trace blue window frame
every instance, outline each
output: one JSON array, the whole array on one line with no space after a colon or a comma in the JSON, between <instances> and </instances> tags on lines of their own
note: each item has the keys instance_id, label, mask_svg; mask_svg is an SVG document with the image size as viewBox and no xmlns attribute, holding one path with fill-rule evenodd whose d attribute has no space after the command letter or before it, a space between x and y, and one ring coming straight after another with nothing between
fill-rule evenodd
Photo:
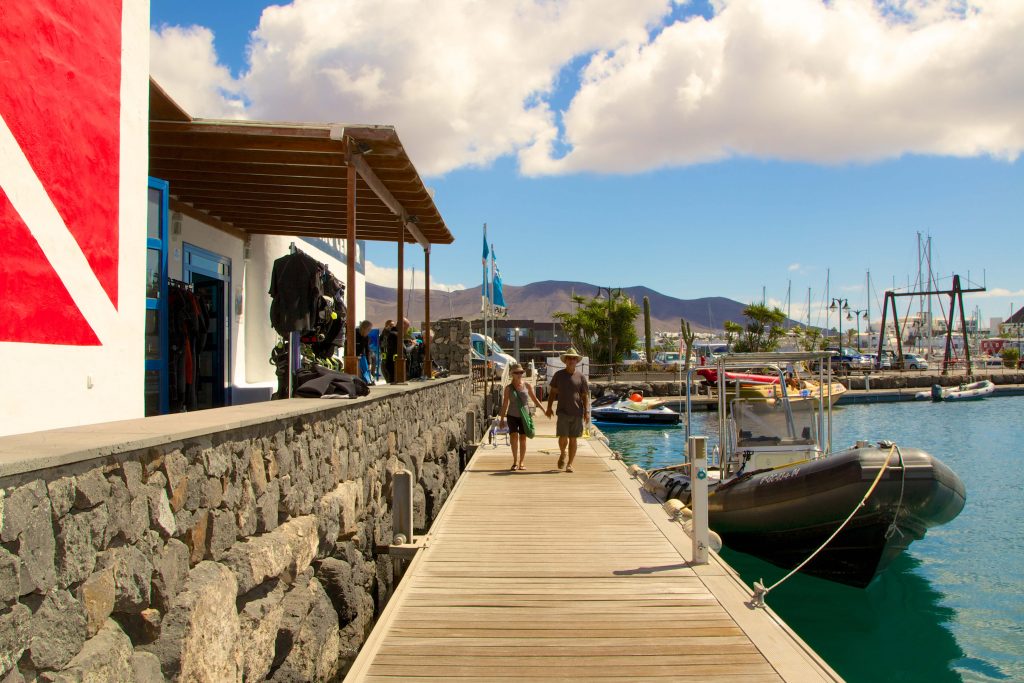
<instances>
[{"instance_id":1,"label":"blue window frame","mask_svg":"<svg viewBox=\"0 0 1024 683\"><path fill-rule=\"evenodd\" d=\"M145 297L145 377L144 381L145 415L166 414L169 410L168 369L168 308L167 304L168 228L168 182L150 177L148 181L147 210L147 240Z\"/></svg>"},{"instance_id":2,"label":"blue window frame","mask_svg":"<svg viewBox=\"0 0 1024 683\"><path fill-rule=\"evenodd\" d=\"M192 285L196 296L204 300L209 311L210 319L206 338L199 346L197 388L197 408L202 409L231 405L230 371L231 361L231 336L230 323L232 314L231 295L232 287L230 258L185 242L183 248L183 279Z\"/></svg>"}]
</instances>

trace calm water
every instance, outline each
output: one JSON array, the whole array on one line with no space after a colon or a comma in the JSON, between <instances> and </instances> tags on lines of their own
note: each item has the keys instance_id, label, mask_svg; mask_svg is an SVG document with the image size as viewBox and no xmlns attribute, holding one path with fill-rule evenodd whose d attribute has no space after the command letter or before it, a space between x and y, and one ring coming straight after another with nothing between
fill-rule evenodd
<instances>
[{"instance_id":1,"label":"calm water","mask_svg":"<svg viewBox=\"0 0 1024 683\"><path fill-rule=\"evenodd\" d=\"M1024 397L1006 397L975 402L934 404L930 402L847 406L834 411L833 445L838 451L860 439L890 439L903 446L922 448L944 460L965 481L968 503L959 517L948 525L930 531L865 589L855 589L798 574L770 593L766 601L842 676L852 683L886 681L941 683L949 681L1024 681L1024 492L1021 462L1024 448ZM625 460L647 468L678 462L683 448L682 430L633 428L602 428ZM725 549L721 555L739 572L747 584L764 577L768 586L786 572L752 557ZM694 434L717 435L717 413L695 413Z\"/></svg>"}]
</instances>

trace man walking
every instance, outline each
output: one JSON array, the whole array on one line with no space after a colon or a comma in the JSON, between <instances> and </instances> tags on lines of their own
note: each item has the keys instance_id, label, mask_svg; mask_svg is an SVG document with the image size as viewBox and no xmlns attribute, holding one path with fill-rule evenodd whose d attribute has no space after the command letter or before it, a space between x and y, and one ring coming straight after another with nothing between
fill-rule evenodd
<instances>
[{"instance_id":1,"label":"man walking","mask_svg":"<svg viewBox=\"0 0 1024 683\"><path fill-rule=\"evenodd\" d=\"M564 467L566 472L573 472L573 463L577 449L577 440L583 433L584 422L589 420L590 411L588 382L582 373L577 370L577 365L581 357L573 347L560 357L565 364L565 368L558 370L554 375L549 386L546 413L549 418L553 415L552 404L554 400L558 399L557 410L556 432L560 451L558 466L559 471Z\"/></svg>"}]
</instances>

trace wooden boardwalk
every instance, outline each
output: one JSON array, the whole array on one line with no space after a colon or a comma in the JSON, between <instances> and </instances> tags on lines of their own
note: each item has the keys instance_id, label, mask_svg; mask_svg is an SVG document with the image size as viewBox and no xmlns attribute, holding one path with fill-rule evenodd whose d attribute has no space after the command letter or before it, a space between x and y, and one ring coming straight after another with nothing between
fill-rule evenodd
<instances>
[{"instance_id":1,"label":"wooden boardwalk","mask_svg":"<svg viewBox=\"0 0 1024 683\"><path fill-rule=\"evenodd\" d=\"M558 449L551 420L539 419L537 438L529 441L525 471L510 472L510 447L481 445L431 530L427 547L417 555L345 680L382 681L431 679L489 681L615 680L744 681L836 681L841 679L771 612L748 606L749 591L715 555L708 566L689 567L690 540L599 440L581 440L573 474L556 470Z\"/></svg>"}]
</instances>

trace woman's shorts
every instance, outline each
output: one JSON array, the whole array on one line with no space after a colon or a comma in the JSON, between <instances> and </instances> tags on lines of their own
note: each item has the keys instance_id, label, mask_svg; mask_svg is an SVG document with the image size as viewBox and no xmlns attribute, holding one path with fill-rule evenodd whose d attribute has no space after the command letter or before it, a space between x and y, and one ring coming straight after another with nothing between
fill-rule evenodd
<instances>
[{"instance_id":1,"label":"woman's shorts","mask_svg":"<svg viewBox=\"0 0 1024 683\"><path fill-rule=\"evenodd\" d=\"M521 434L525 434L525 428L522 419L519 417L511 415L506 415L506 421L508 426L508 430L510 434L516 433Z\"/></svg>"},{"instance_id":2,"label":"woman's shorts","mask_svg":"<svg viewBox=\"0 0 1024 683\"><path fill-rule=\"evenodd\" d=\"M556 428L556 436L563 437L577 438L583 435L583 420L582 416L565 415L557 415Z\"/></svg>"}]
</instances>

